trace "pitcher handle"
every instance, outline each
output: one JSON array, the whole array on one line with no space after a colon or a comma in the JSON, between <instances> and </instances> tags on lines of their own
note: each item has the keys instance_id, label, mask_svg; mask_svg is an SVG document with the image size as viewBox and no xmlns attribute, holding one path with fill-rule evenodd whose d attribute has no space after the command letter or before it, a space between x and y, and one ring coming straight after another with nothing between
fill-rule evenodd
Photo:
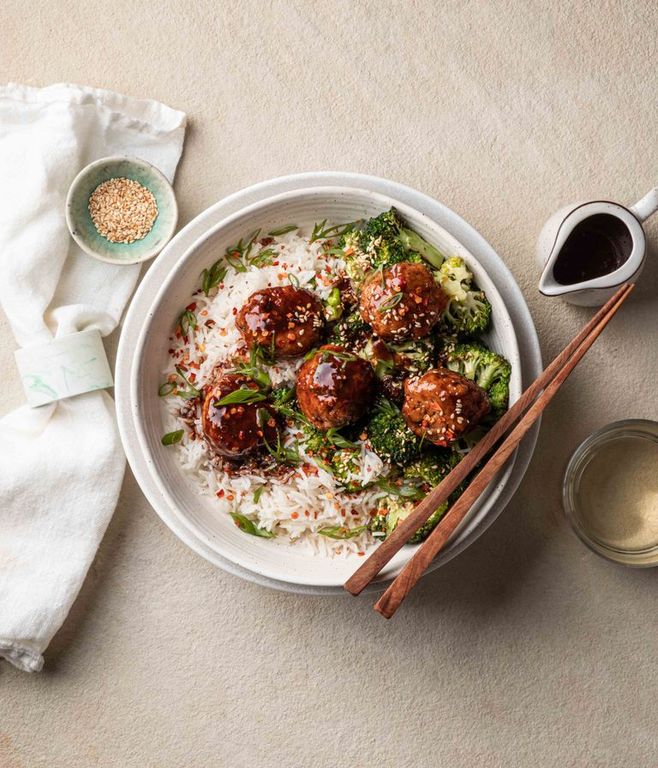
<instances>
[{"instance_id":1,"label":"pitcher handle","mask_svg":"<svg viewBox=\"0 0 658 768\"><path fill-rule=\"evenodd\" d=\"M643 222L658 210L658 187L656 187L651 190L637 202L628 209L638 218L640 222Z\"/></svg>"}]
</instances>

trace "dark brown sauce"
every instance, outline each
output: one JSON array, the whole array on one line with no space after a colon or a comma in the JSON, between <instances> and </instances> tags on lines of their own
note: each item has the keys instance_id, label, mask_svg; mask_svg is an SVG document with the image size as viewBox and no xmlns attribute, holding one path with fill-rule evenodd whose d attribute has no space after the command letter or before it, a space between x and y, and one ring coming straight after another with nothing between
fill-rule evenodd
<instances>
[{"instance_id":1,"label":"dark brown sauce","mask_svg":"<svg viewBox=\"0 0 658 768\"><path fill-rule=\"evenodd\" d=\"M630 256L633 245L632 237L626 225L618 218L609 214L596 214L579 223L570 234L561 249L553 269L554 278L559 284L568 285L586 281L609 274L620 268Z\"/></svg>"}]
</instances>

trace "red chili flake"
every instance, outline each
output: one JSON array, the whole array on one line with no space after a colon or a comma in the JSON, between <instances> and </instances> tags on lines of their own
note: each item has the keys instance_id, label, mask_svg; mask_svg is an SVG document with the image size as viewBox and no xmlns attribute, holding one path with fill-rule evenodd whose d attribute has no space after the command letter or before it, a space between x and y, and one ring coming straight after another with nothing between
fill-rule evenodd
<instances>
[{"instance_id":1,"label":"red chili flake","mask_svg":"<svg viewBox=\"0 0 658 768\"><path fill-rule=\"evenodd\" d=\"M358 551L357 554L359 556L364 556L365 554L365 552L363 551Z\"/></svg>"},{"instance_id":2,"label":"red chili flake","mask_svg":"<svg viewBox=\"0 0 658 768\"><path fill-rule=\"evenodd\" d=\"M194 372L190 372L189 376L188 377L191 382L195 382L196 378L196 374Z\"/></svg>"},{"instance_id":3,"label":"red chili flake","mask_svg":"<svg viewBox=\"0 0 658 768\"><path fill-rule=\"evenodd\" d=\"M291 515L291 519L297 519L299 516L300 515L296 512L292 512Z\"/></svg>"},{"instance_id":4,"label":"red chili flake","mask_svg":"<svg viewBox=\"0 0 658 768\"><path fill-rule=\"evenodd\" d=\"M168 353L169 355L173 355L175 351L173 350L175 349L168 349Z\"/></svg>"},{"instance_id":5,"label":"red chili flake","mask_svg":"<svg viewBox=\"0 0 658 768\"><path fill-rule=\"evenodd\" d=\"M193 302L187 306L186 309L187 310L192 312L196 310L196 306L197 306L195 302Z\"/></svg>"},{"instance_id":6,"label":"red chili flake","mask_svg":"<svg viewBox=\"0 0 658 768\"><path fill-rule=\"evenodd\" d=\"M309 518L310 514L308 510L304 510L306 511L304 513L307 518L308 516Z\"/></svg>"},{"instance_id":7,"label":"red chili flake","mask_svg":"<svg viewBox=\"0 0 658 768\"><path fill-rule=\"evenodd\" d=\"M237 315L238 312L237 307L233 307L232 309L232 313L233 315Z\"/></svg>"},{"instance_id":8,"label":"red chili flake","mask_svg":"<svg viewBox=\"0 0 658 768\"><path fill-rule=\"evenodd\" d=\"M216 491L216 496L221 499L222 498L224 497L225 493L223 489L218 489L220 490Z\"/></svg>"},{"instance_id":9,"label":"red chili flake","mask_svg":"<svg viewBox=\"0 0 658 768\"><path fill-rule=\"evenodd\" d=\"M275 266L279 266L279 261L277 260L273 260L272 265Z\"/></svg>"},{"instance_id":10,"label":"red chili flake","mask_svg":"<svg viewBox=\"0 0 658 768\"><path fill-rule=\"evenodd\" d=\"M229 493L226 497L228 501L233 501L235 497L234 496L234 495Z\"/></svg>"}]
</instances>

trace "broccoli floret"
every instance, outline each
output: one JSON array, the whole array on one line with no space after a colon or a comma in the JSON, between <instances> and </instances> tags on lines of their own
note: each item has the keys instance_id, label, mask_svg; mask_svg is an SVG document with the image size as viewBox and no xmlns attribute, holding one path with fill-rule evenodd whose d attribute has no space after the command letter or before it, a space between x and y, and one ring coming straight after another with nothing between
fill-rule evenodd
<instances>
[{"instance_id":1,"label":"broccoli floret","mask_svg":"<svg viewBox=\"0 0 658 768\"><path fill-rule=\"evenodd\" d=\"M373 451L381 458L402 466L408 464L420 454L421 440L408 427L399 409L391 402L385 398L380 398L376 403L366 429Z\"/></svg>"},{"instance_id":2,"label":"broccoli floret","mask_svg":"<svg viewBox=\"0 0 658 768\"><path fill-rule=\"evenodd\" d=\"M361 243L361 232L357 229L353 229L343 235L338 246L343 252L343 259L345 263L345 270L353 285L357 287L361 284L372 267L369 256L362 250Z\"/></svg>"},{"instance_id":3,"label":"broccoli floret","mask_svg":"<svg viewBox=\"0 0 658 768\"><path fill-rule=\"evenodd\" d=\"M275 407L287 404L294 403L295 399L295 391L294 387L281 386L273 390L270 395L272 403Z\"/></svg>"},{"instance_id":4,"label":"broccoli floret","mask_svg":"<svg viewBox=\"0 0 658 768\"><path fill-rule=\"evenodd\" d=\"M403 379L411 375L419 375L433 367L436 356L434 339L428 337L424 339L403 342L396 344L391 343L387 344L380 339L370 338L359 353L373 365L377 377L382 379L388 376L394 375Z\"/></svg>"},{"instance_id":5,"label":"broccoli floret","mask_svg":"<svg viewBox=\"0 0 658 768\"><path fill-rule=\"evenodd\" d=\"M401 223L395 208L390 209L368 220L365 224L363 231L368 240L375 239L380 237L387 240L397 240L401 227Z\"/></svg>"},{"instance_id":6,"label":"broccoli floret","mask_svg":"<svg viewBox=\"0 0 658 768\"><path fill-rule=\"evenodd\" d=\"M390 535L397 526L399 522L407 517L415 507L414 503L402 499L394 496L387 496L380 500L379 507L369 522L369 529L376 538L383 539Z\"/></svg>"},{"instance_id":7,"label":"broccoli floret","mask_svg":"<svg viewBox=\"0 0 658 768\"><path fill-rule=\"evenodd\" d=\"M447 500L433 512L424 525L419 528L413 536L409 540L410 545L420 543L426 539L445 514L449 508L450 504Z\"/></svg>"},{"instance_id":8,"label":"broccoli floret","mask_svg":"<svg viewBox=\"0 0 658 768\"><path fill-rule=\"evenodd\" d=\"M386 497L380 501L380 505L376 512L369 521L369 529L375 538L384 539L391 535L400 522L407 518L415 506L414 502L404 500L398 497ZM425 524L410 538L408 543L415 544L422 542L438 523L449 507L449 503L445 502L433 513Z\"/></svg>"},{"instance_id":9,"label":"broccoli floret","mask_svg":"<svg viewBox=\"0 0 658 768\"><path fill-rule=\"evenodd\" d=\"M489 429L490 425L487 426L486 424L480 424L453 442L452 447L454 451L463 457L471 451L475 445L479 442Z\"/></svg>"},{"instance_id":10,"label":"broccoli floret","mask_svg":"<svg viewBox=\"0 0 658 768\"><path fill-rule=\"evenodd\" d=\"M399 262L422 262L424 257L433 265L439 265L443 260L442 255L415 233L403 227L396 210L393 208L344 233L338 246L343 250L347 274L355 285L360 285L371 270L381 268L387 268Z\"/></svg>"},{"instance_id":11,"label":"broccoli floret","mask_svg":"<svg viewBox=\"0 0 658 768\"><path fill-rule=\"evenodd\" d=\"M395 366L410 375L417 375L425 372L434 366L435 358L435 344L433 339L429 337L423 339L388 345L389 350L393 353Z\"/></svg>"},{"instance_id":12,"label":"broccoli floret","mask_svg":"<svg viewBox=\"0 0 658 768\"><path fill-rule=\"evenodd\" d=\"M388 211L383 213L367 222L364 232L365 237L370 241L381 239L381 246L382 252L374 266L387 266L402 261L410 261L419 262L424 259L437 270L444 261L444 256L433 246L412 230L405 228L395 208L392 208Z\"/></svg>"},{"instance_id":13,"label":"broccoli floret","mask_svg":"<svg viewBox=\"0 0 658 768\"><path fill-rule=\"evenodd\" d=\"M437 449L426 453L404 468L403 478L409 483L422 486L426 492L440 483L461 460L461 455L449 449Z\"/></svg>"},{"instance_id":14,"label":"broccoli floret","mask_svg":"<svg viewBox=\"0 0 658 768\"><path fill-rule=\"evenodd\" d=\"M366 255L371 269L376 269L382 267L389 267L396 263L408 260L407 251L399 240L400 224L396 211L392 208L376 217L369 219L359 234L358 243L359 250Z\"/></svg>"},{"instance_id":15,"label":"broccoli floret","mask_svg":"<svg viewBox=\"0 0 658 768\"><path fill-rule=\"evenodd\" d=\"M402 483L395 492L381 500L377 512L371 517L369 528L373 536L382 539L390 535L400 522L406 518L414 508L417 501L447 476L461 458L460 454L448 450L442 451L437 450L426 454L415 460L403 470ZM449 508L454 498L460 494L462 489L456 490L452 496L437 508L423 526L409 539L409 543L416 544L425 540ZM418 495L412 500L414 489Z\"/></svg>"},{"instance_id":16,"label":"broccoli floret","mask_svg":"<svg viewBox=\"0 0 658 768\"><path fill-rule=\"evenodd\" d=\"M385 539L387 535L386 516L387 510L385 506L381 506L372 514L368 523L368 528L374 538L381 540Z\"/></svg>"},{"instance_id":17,"label":"broccoli floret","mask_svg":"<svg viewBox=\"0 0 658 768\"><path fill-rule=\"evenodd\" d=\"M405 228L401 228L399 234L399 239L406 249L418 254L430 264L435 269L439 269L444 262L445 258L441 252L425 240L415 232Z\"/></svg>"},{"instance_id":18,"label":"broccoli floret","mask_svg":"<svg viewBox=\"0 0 658 768\"><path fill-rule=\"evenodd\" d=\"M369 325L363 321L359 312L355 311L341 318L334 326L328 340L328 343L341 345L350 350L359 349L364 345L370 336L372 331Z\"/></svg>"},{"instance_id":19,"label":"broccoli floret","mask_svg":"<svg viewBox=\"0 0 658 768\"><path fill-rule=\"evenodd\" d=\"M360 450L346 448L335 451L331 457L330 464L331 473L344 489L350 492L358 491L362 488L361 475Z\"/></svg>"},{"instance_id":20,"label":"broccoli floret","mask_svg":"<svg viewBox=\"0 0 658 768\"><path fill-rule=\"evenodd\" d=\"M461 257L451 257L444 261L438 273L438 279L441 286L448 297L449 301L442 317L442 324L448 332L452 332L462 336L475 335L484 332L488 328L491 318L491 306L483 291L479 290L473 280L473 276Z\"/></svg>"},{"instance_id":21,"label":"broccoli floret","mask_svg":"<svg viewBox=\"0 0 658 768\"><path fill-rule=\"evenodd\" d=\"M474 381L487 392L491 408L491 416L495 421L507 410L509 393L509 384L511 372L511 365L505 358L489 350L482 344L471 343L454 345L447 349L446 360L446 367Z\"/></svg>"}]
</instances>

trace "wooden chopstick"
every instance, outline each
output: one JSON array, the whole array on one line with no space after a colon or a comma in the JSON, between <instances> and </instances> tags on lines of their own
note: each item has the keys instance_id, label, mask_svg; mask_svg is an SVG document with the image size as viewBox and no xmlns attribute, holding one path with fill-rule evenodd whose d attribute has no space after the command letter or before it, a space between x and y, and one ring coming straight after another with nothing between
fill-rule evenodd
<instances>
[{"instance_id":1,"label":"wooden chopstick","mask_svg":"<svg viewBox=\"0 0 658 768\"><path fill-rule=\"evenodd\" d=\"M602 307L534 382L527 388L513 405L444 480L423 499L409 516L397 526L394 532L379 545L366 561L361 565L344 585L345 589L354 595L358 595L377 575L381 570L418 529L427 521L436 508L448 498L493 448L503 435L509 430L539 393L544 389L589 334L616 304L627 290L627 286L622 286L616 294Z\"/></svg>"},{"instance_id":2,"label":"wooden chopstick","mask_svg":"<svg viewBox=\"0 0 658 768\"><path fill-rule=\"evenodd\" d=\"M553 398L564 382L589 349L632 291L633 285L625 285L614 296L615 301L589 332L564 365L550 382L460 497L402 570L375 604L374 608L386 618L390 618L423 574L434 558L441 550L474 503L515 450L521 440Z\"/></svg>"}]
</instances>

